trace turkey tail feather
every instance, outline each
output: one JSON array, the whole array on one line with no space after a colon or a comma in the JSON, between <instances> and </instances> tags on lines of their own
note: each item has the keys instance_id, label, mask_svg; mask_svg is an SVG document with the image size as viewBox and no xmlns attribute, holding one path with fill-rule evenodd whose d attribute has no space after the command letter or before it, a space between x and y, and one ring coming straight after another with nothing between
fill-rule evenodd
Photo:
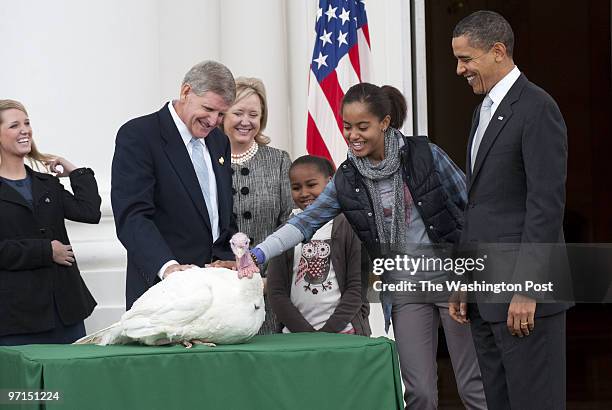
<instances>
[{"instance_id":1,"label":"turkey tail feather","mask_svg":"<svg viewBox=\"0 0 612 410\"><path fill-rule=\"evenodd\" d=\"M72 344L93 344L106 345L111 343L119 337L121 333L121 329L119 321L105 328L77 340Z\"/></svg>"}]
</instances>

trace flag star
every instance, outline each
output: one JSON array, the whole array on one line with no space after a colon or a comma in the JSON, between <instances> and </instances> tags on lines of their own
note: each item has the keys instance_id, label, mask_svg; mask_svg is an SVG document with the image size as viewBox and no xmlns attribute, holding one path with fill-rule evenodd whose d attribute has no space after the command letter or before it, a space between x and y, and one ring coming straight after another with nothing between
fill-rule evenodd
<instances>
[{"instance_id":1,"label":"flag star","mask_svg":"<svg viewBox=\"0 0 612 410\"><path fill-rule=\"evenodd\" d=\"M342 12L340 16L339 16L342 21L342 24L343 26L346 22L350 20L350 13L349 11L342 8Z\"/></svg>"},{"instance_id":2,"label":"flag star","mask_svg":"<svg viewBox=\"0 0 612 410\"><path fill-rule=\"evenodd\" d=\"M346 44L348 47L348 43L346 39L348 32L344 33L341 31L340 30L338 37L338 47L340 47L343 45L341 44Z\"/></svg>"},{"instance_id":3,"label":"flag star","mask_svg":"<svg viewBox=\"0 0 612 410\"><path fill-rule=\"evenodd\" d=\"M317 23L318 21L322 16L323 12L322 13L322 8L318 8L316 18Z\"/></svg>"},{"instance_id":4,"label":"flag star","mask_svg":"<svg viewBox=\"0 0 612 410\"><path fill-rule=\"evenodd\" d=\"M325 47L326 43L332 44L332 42L330 38L333 33L334 32L327 32L324 28L324 34L318 38L322 41L322 43L321 47Z\"/></svg>"},{"instance_id":5,"label":"flag star","mask_svg":"<svg viewBox=\"0 0 612 410\"><path fill-rule=\"evenodd\" d=\"M319 54L318 58L313 60L313 61L317 63L318 65L317 69L320 69L322 65L325 66L327 66L326 60L328 56L326 54L324 57L320 51Z\"/></svg>"},{"instance_id":6,"label":"flag star","mask_svg":"<svg viewBox=\"0 0 612 410\"><path fill-rule=\"evenodd\" d=\"M328 22L331 21L332 18L337 18L336 13L337 7L332 8L331 4L330 4L327 11L324 13L326 14L328 18Z\"/></svg>"}]
</instances>

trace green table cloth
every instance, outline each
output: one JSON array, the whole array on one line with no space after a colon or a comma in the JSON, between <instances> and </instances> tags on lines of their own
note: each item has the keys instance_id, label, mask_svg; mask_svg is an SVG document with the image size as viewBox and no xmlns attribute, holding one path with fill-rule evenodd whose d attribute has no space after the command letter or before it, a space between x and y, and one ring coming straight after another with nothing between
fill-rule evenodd
<instances>
[{"instance_id":1,"label":"green table cloth","mask_svg":"<svg viewBox=\"0 0 612 410\"><path fill-rule=\"evenodd\" d=\"M61 400L35 403L0 404L3 409L76 409L80 410L157 409L169 410L180 409L286 409L351 409L378 410L403 408L400 375L394 342L386 338L369 338L351 335L317 333L257 336L246 344L211 347L199 346L189 349L179 346L152 347L135 345L119 346L71 345L31 345L0 348L0 390L4 395L0 403L7 403L7 390L40 389L59 392Z\"/></svg>"}]
</instances>

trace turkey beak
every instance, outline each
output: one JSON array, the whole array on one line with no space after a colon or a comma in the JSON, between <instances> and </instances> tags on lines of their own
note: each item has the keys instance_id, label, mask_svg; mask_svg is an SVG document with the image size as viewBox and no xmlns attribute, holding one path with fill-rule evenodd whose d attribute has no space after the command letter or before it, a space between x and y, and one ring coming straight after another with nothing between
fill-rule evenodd
<instances>
[{"instance_id":1,"label":"turkey beak","mask_svg":"<svg viewBox=\"0 0 612 410\"><path fill-rule=\"evenodd\" d=\"M236 250L236 255L239 259L240 258L245 254L245 249L241 247L238 247Z\"/></svg>"}]
</instances>

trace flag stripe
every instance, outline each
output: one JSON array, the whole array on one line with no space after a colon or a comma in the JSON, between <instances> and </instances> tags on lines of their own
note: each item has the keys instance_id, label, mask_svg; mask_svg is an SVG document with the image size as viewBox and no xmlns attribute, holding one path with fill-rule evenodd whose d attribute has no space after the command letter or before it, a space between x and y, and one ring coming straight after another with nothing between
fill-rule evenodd
<instances>
[{"instance_id":1,"label":"flag stripe","mask_svg":"<svg viewBox=\"0 0 612 410\"><path fill-rule=\"evenodd\" d=\"M337 79L342 90L345 95L346 92L351 86L360 82L359 77L356 71L356 67L353 64L349 56L344 56L339 62L338 67L336 71L338 72ZM358 64L357 68L359 68Z\"/></svg>"},{"instance_id":2,"label":"flag stripe","mask_svg":"<svg viewBox=\"0 0 612 410\"><path fill-rule=\"evenodd\" d=\"M361 28L361 29L363 32L363 33L368 45L368 48L371 49L370 39L369 32L368 24L364 24Z\"/></svg>"},{"instance_id":3,"label":"flag stripe","mask_svg":"<svg viewBox=\"0 0 612 410\"><path fill-rule=\"evenodd\" d=\"M312 155L320 156L328 158L331 158L331 155L311 115L308 113L308 122L307 126L308 130L307 147L307 151Z\"/></svg>"},{"instance_id":4,"label":"flag stripe","mask_svg":"<svg viewBox=\"0 0 612 410\"><path fill-rule=\"evenodd\" d=\"M363 82L368 82L372 81L371 69L372 65L369 41L365 31L359 30L357 34L358 38L359 56L359 62L361 69L361 73L360 80ZM363 27L367 27L367 25Z\"/></svg>"},{"instance_id":5,"label":"flag stripe","mask_svg":"<svg viewBox=\"0 0 612 410\"><path fill-rule=\"evenodd\" d=\"M333 70L320 84L321 88L330 107L338 125L338 129L342 130L343 126L342 119L340 112L340 106L344 93L340 86L338 79L337 72ZM332 108L336 106L336 109Z\"/></svg>"},{"instance_id":6,"label":"flag stripe","mask_svg":"<svg viewBox=\"0 0 612 410\"><path fill-rule=\"evenodd\" d=\"M336 117L329 104L315 104L310 114L318 130L321 137L330 153L329 157L336 165L341 163L346 157L346 143L338 125ZM309 95L309 100L313 100L318 102L327 100L322 90L313 73L311 73L311 85ZM312 102L310 105L313 106Z\"/></svg>"},{"instance_id":7,"label":"flag stripe","mask_svg":"<svg viewBox=\"0 0 612 410\"><path fill-rule=\"evenodd\" d=\"M356 45L349 50L349 54L350 60L355 70L357 76L359 80L358 82L361 82L361 71L359 55L359 49Z\"/></svg>"}]
</instances>

